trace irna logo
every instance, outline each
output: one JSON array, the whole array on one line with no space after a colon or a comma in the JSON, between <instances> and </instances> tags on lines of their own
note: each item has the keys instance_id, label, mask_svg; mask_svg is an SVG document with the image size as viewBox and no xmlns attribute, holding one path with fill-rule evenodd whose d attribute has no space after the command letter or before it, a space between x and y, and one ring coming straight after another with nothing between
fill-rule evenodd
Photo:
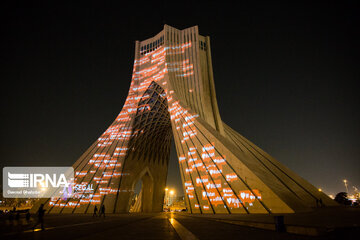
<instances>
[{"instance_id":1,"label":"irna logo","mask_svg":"<svg viewBox=\"0 0 360 240\"><path fill-rule=\"evenodd\" d=\"M26 174L12 173L8 172L8 186L12 188L25 188L50 187L48 186L55 187L67 187L71 184L67 181L65 174L61 173L58 177L55 173L51 175L49 174L35 173L37 174Z\"/></svg>"},{"instance_id":2,"label":"irna logo","mask_svg":"<svg viewBox=\"0 0 360 240\"><path fill-rule=\"evenodd\" d=\"M3 170L3 197L8 198L38 198L61 197L68 197L69 193L73 193L74 173L74 169L71 167L5 167Z\"/></svg>"}]
</instances>

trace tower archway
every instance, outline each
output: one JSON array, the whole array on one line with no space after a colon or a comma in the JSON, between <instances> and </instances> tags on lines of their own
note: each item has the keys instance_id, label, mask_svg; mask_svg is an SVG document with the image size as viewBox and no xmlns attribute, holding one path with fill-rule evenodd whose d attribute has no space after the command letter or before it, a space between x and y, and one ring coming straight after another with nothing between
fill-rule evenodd
<instances>
[{"instance_id":1,"label":"tower archway","mask_svg":"<svg viewBox=\"0 0 360 240\"><path fill-rule=\"evenodd\" d=\"M172 136L170 116L164 89L155 82L151 82L139 101L137 107L137 111L134 118L134 123L128 147L130 149L127 153L123 167L123 172L131 172L131 174L123 177L120 182L120 189L134 189L134 185L141 179L142 183L140 211L145 212L162 211L164 192L166 181ZM128 211L125 209L131 207L127 203L132 197L131 191L127 194L119 194L114 203L114 207L115 211Z\"/></svg>"},{"instance_id":2,"label":"tower archway","mask_svg":"<svg viewBox=\"0 0 360 240\"><path fill-rule=\"evenodd\" d=\"M133 194L131 198L132 202L128 205L130 206L129 212L151 212L153 211L154 185L154 180L150 172L148 167L145 168L135 180L132 185L133 193ZM141 188L139 192L135 194L135 185L139 183L141 183Z\"/></svg>"}]
</instances>

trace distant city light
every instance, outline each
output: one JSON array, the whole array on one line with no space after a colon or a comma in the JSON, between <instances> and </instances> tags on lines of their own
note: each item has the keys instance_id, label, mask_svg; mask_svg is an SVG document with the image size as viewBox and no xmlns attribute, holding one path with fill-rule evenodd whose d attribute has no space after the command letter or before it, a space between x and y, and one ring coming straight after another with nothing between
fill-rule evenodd
<instances>
[{"instance_id":1,"label":"distant city light","mask_svg":"<svg viewBox=\"0 0 360 240\"><path fill-rule=\"evenodd\" d=\"M349 192L348 189L347 180L345 178L343 181L345 185L346 189L347 194Z\"/></svg>"}]
</instances>

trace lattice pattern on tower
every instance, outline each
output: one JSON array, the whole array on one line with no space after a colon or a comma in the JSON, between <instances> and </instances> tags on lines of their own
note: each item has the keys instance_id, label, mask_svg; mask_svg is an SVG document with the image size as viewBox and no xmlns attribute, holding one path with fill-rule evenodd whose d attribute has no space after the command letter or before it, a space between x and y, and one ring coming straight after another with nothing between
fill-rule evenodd
<instances>
[{"instance_id":1,"label":"lattice pattern on tower","mask_svg":"<svg viewBox=\"0 0 360 240\"><path fill-rule=\"evenodd\" d=\"M135 117L134 124L135 133L132 138L129 144L130 149L138 154L145 155L154 154L158 156L155 158L148 158L163 163L167 162L168 152L169 153L172 135L171 128L170 115L168 111L168 105L164 89L154 82L152 82L149 87L144 93L138 104L138 109Z\"/></svg>"}]
</instances>

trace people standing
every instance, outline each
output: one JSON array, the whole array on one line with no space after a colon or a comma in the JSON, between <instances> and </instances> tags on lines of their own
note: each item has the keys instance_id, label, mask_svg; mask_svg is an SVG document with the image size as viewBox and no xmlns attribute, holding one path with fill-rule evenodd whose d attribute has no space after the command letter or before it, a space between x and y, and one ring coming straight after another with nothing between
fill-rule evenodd
<instances>
[{"instance_id":1,"label":"people standing","mask_svg":"<svg viewBox=\"0 0 360 240\"><path fill-rule=\"evenodd\" d=\"M26 216L26 220L28 224L30 221L31 215L29 211L27 211Z\"/></svg>"},{"instance_id":2,"label":"people standing","mask_svg":"<svg viewBox=\"0 0 360 240\"><path fill-rule=\"evenodd\" d=\"M96 205L94 208L93 218L94 217L98 216L97 215L98 209Z\"/></svg>"},{"instance_id":3,"label":"people standing","mask_svg":"<svg viewBox=\"0 0 360 240\"><path fill-rule=\"evenodd\" d=\"M37 212L38 217L38 221L37 222L33 227L33 232L35 228L38 224L41 224L41 230L45 230L44 225L44 212L45 214L44 204L41 204Z\"/></svg>"}]
</instances>

